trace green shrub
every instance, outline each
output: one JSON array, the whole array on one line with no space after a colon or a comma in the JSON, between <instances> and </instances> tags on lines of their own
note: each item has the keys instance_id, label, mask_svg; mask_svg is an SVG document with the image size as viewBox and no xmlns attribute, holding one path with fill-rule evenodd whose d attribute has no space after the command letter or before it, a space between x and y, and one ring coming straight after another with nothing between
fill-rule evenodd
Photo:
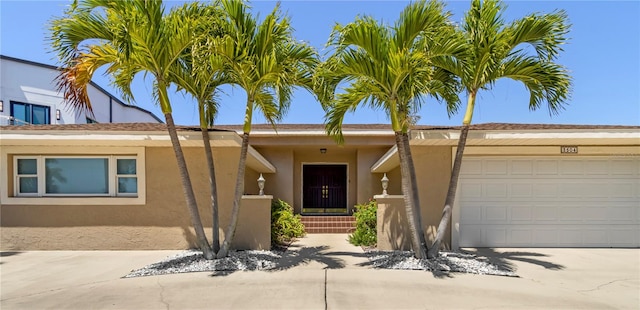
<instances>
[{"instance_id":1,"label":"green shrub","mask_svg":"<svg viewBox=\"0 0 640 310\"><path fill-rule=\"evenodd\" d=\"M289 243L292 239L304 236L305 232L305 228L301 221L300 215L293 215L293 208L287 203L279 199L272 201L271 210L271 239L273 244L284 244Z\"/></svg>"},{"instance_id":2,"label":"green shrub","mask_svg":"<svg viewBox=\"0 0 640 310\"><path fill-rule=\"evenodd\" d=\"M377 243L377 203L373 200L368 202L370 203L356 205L354 215L356 222L356 228L353 234L349 235L349 242L355 245L370 246L375 246Z\"/></svg>"}]
</instances>

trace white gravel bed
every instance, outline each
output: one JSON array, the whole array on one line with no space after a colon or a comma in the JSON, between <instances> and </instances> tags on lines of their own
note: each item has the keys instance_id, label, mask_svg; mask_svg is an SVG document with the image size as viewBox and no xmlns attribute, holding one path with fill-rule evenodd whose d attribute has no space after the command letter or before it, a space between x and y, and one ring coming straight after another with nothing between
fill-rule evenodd
<instances>
[{"instance_id":1,"label":"white gravel bed","mask_svg":"<svg viewBox=\"0 0 640 310\"><path fill-rule=\"evenodd\" d=\"M284 252L278 251L231 251L227 258L212 260L206 260L198 250L187 250L158 262L130 272L125 278L193 272L240 271L273 270L278 268L278 262L282 257ZM415 259L411 251L364 251L371 265L375 268L405 270L424 270L439 274L453 272L488 275L517 276L513 271L501 269L484 258L473 255L454 252L444 252L436 259Z\"/></svg>"},{"instance_id":2,"label":"white gravel bed","mask_svg":"<svg viewBox=\"0 0 640 310\"><path fill-rule=\"evenodd\" d=\"M414 270L422 270L440 273L456 272L486 275L492 275L509 276L518 277L512 270L504 270L495 265L490 263L488 259L471 254L467 254L454 252L441 252L439 257L435 259L416 259L411 251L367 251L367 256L374 267L385 269Z\"/></svg>"},{"instance_id":3,"label":"white gravel bed","mask_svg":"<svg viewBox=\"0 0 640 310\"><path fill-rule=\"evenodd\" d=\"M222 259L206 260L200 251L194 250L188 250L166 258L161 261L130 272L125 278L170 274L194 272L232 271L267 270L275 268L277 262L282 256L282 252L272 251L259 251L255 250L245 251L230 251L229 256Z\"/></svg>"}]
</instances>

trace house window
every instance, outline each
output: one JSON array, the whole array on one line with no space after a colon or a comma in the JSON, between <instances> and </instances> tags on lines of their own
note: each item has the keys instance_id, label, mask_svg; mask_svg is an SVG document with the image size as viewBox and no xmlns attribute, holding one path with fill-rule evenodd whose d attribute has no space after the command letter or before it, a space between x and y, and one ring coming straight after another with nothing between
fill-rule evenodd
<instances>
[{"instance_id":1,"label":"house window","mask_svg":"<svg viewBox=\"0 0 640 310\"><path fill-rule=\"evenodd\" d=\"M17 177L18 195L36 195L38 192L38 184L37 163L37 159L33 158L25 158L17 161L17 165L16 169L17 173Z\"/></svg>"},{"instance_id":2,"label":"house window","mask_svg":"<svg viewBox=\"0 0 640 310\"><path fill-rule=\"evenodd\" d=\"M134 158L116 158L117 166L116 172L117 186L117 195L133 195L137 194L137 188L136 159Z\"/></svg>"},{"instance_id":3,"label":"house window","mask_svg":"<svg viewBox=\"0 0 640 310\"><path fill-rule=\"evenodd\" d=\"M10 115L12 118L12 125L37 124L50 124L50 107L26 103L11 101L10 104Z\"/></svg>"},{"instance_id":4,"label":"house window","mask_svg":"<svg viewBox=\"0 0 640 310\"><path fill-rule=\"evenodd\" d=\"M136 197L138 192L137 179L136 158L128 156L38 156L31 157L22 156L15 156L16 196L35 196L39 197L48 196L105 196L109 197L122 196Z\"/></svg>"}]
</instances>

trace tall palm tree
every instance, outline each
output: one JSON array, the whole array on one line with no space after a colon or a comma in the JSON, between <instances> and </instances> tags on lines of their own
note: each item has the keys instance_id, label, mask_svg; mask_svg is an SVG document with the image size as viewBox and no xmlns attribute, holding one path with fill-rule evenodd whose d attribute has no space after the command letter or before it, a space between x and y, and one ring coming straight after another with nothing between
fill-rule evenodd
<instances>
[{"instance_id":1,"label":"tall palm tree","mask_svg":"<svg viewBox=\"0 0 640 310\"><path fill-rule=\"evenodd\" d=\"M119 88L127 100L134 99L130 86L132 81L137 73L144 72L153 76L153 94L161 108L166 120L167 128L175 154L186 201L191 220L195 230L198 245L207 259L212 259L213 255L202 226L191 182L172 116L172 109L167 90L170 85L170 73L180 56L191 45L193 38L192 32L194 23L193 19L170 13L165 16L162 1L128 0L117 1L105 0L74 1L63 17L51 22L51 37L53 50L58 54L64 68L58 79L58 87L64 94L67 103L75 108L89 110L91 106L87 94L87 86L96 70L104 65L108 66L107 73L113 75L115 86Z\"/></svg>"},{"instance_id":2,"label":"tall palm tree","mask_svg":"<svg viewBox=\"0 0 640 310\"><path fill-rule=\"evenodd\" d=\"M282 17L278 6L259 23L250 13L246 4L240 0L222 0L222 6L227 16L225 32L227 36L215 48L214 54L219 55L224 63L224 71L231 84L245 90L247 96L241 148L233 206L230 223L225 232L225 237L217 257L223 257L227 255L234 236L238 218L240 201L244 186L245 166L254 109L260 110L266 121L273 125L282 118L288 109L292 93L295 86L312 89L312 73L317 61L315 50L306 44L295 41L292 34L292 28L287 18Z\"/></svg>"},{"instance_id":3,"label":"tall palm tree","mask_svg":"<svg viewBox=\"0 0 640 310\"><path fill-rule=\"evenodd\" d=\"M211 45L216 41L222 40L224 36L222 24L223 20L222 11L217 3L210 5L203 5L196 3L190 5L186 5L175 12L190 17L199 16L199 24L194 34L198 37L193 41L192 46L185 50L171 74L171 80L181 89L189 94L198 102L199 122L202 135L205 155L209 174L210 196L212 215L212 250L214 255L220 250L219 223L219 209L214 160L211 148L209 129L213 125L219 106L217 99L218 87L226 82L220 57L212 53Z\"/></svg>"},{"instance_id":4,"label":"tall palm tree","mask_svg":"<svg viewBox=\"0 0 640 310\"><path fill-rule=\"evenodd\" d=\"M326 131L337 139L339 143L343 142L342 125L345 114L356 110L359 105L365 105L386 111L390 119L401 164L402 188L414 255L418 258L426 257L427 247L421 219L420 205L414 166L409 143L409 131L415 116L428 96L444 99L452 112L458 105L457 83L451 74L434 66L433 58L439 55L448 55L455 52L459 49L454 42L446 39L452 30L442 4L437 1L418 1L408 5L393 26L388 26L376 21L370 17L358 17L352 22L344 26L337 25L332 32L329 44L336 49L319 70L317 84L321 89L326 111ZM340 83L349 82L342 92L336 94L336 89Z\"/></svg>"},{"instance_id":5,"label":"tall palm tree","mask_svg":"<svg viewBox=\"0 0 640 310\"><path fill-rule=\"evenodd\" d=\"M470 9L466 14L460 30L460 36L467 52L457 58L441 59L441 66L454 73L460 78L468 96L467 103L447 195L443 209L443 213L434 243L428 252L429 258L437 256L451 216L462 162L462 158L478 92L483 89L490 90L498 79L506 78L522 82L530 94L529 107L533 111L539 108L545 103L552 115L562 110L570 94L571 78L563 66L555 62L565 42L570 27L565 12L561 11L545 14L532 14L507 24L501 15L506 7L498 0L473 0Z\"/></svg>"}]
</instances>

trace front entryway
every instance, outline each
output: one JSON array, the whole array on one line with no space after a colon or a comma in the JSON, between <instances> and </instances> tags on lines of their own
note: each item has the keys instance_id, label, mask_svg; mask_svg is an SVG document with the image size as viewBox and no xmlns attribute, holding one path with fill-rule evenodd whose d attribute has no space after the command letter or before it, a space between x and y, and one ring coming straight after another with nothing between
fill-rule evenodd
<instances>
[{"instance_id":1,"label":"front entryway","mask_svg":"<svg viewBox=\"0 0 640 310\"><path fill-rule=\"evenodd\" d=\"M302 186L303 190L303 214L342 214L347 213L347 164L303 164L303 182Z\"/></svg>"}]
</instances>

